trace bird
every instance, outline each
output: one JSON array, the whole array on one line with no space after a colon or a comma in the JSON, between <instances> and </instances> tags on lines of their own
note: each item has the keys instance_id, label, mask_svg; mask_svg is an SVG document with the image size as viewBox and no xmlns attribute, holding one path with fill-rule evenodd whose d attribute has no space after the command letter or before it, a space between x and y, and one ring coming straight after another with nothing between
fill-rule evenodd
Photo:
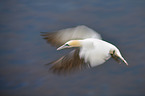
<instances>
[{"instance_id":1,"label":"bird","mask_svg":"<svg viewBox=\"0 0 145 96\"><path fill-rule=\"evenodd\" d=\"M127 61L124 59L119 50L116 46L106 41L102 40L102 39L101 35L92 29L84 25L80 25L75 27L63 29L55 32L41 32L41 36L43 36L45 40L53 46L57 47L57 50L60 50L68 48L72 48L72 51L56 60L49 63L48 62L48 66L50 64L51 66L49 70L53 72L54 73L61 74L65 74L80 70L84 70L83 69L95 67L102 64L106 61L111 57L116 61L121 64L120 60L121 60L127 65L128 65Z\"/></svg>"}]
</instances>

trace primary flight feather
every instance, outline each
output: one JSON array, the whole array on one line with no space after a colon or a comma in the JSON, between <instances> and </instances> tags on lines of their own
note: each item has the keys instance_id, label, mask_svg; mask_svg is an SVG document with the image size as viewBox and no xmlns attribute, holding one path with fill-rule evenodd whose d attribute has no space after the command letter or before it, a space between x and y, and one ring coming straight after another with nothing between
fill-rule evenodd
<instances>
[{"instance_id":1,"label":"primary flight feather","mask_svg":"<svg viewBox=\"0 0 145 96\"><path fill-rule=\"evenodd\" d=\"M43 32L42 35L47 41L49 43L52 45L57 47L60 46L57 50L61 50L62 49L75 47L75 49L71 51L71 52L57 60L50 63L53 66L49 69L55 73L66 73L71 72L77 70L81 70L81 69L93 67L98 65L102 64L111 57L115 60L120 63L119 59L121 59L127 66L128 64L124 58L122 56L118 48L112 44L102 40L100 34L99 34L95 31L83 25L79 26L76 26L78 27L64 29L57 32L50 33L46 32Z\"/></svg>"}]
</instances>

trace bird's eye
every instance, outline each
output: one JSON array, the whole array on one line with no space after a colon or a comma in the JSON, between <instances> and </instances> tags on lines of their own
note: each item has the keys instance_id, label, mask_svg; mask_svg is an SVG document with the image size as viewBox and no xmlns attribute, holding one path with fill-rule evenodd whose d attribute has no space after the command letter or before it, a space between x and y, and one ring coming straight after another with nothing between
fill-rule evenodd
<instances>
[{"instance_id":1,"label":"bird's eye","mask_svg":"<svg viewBox=\"0 0 145 96\"><path fill-rule=\"evenodd\" d=\"M69 46L69 44L64 45L67 46Z\"/></svg>"}]
</instances>

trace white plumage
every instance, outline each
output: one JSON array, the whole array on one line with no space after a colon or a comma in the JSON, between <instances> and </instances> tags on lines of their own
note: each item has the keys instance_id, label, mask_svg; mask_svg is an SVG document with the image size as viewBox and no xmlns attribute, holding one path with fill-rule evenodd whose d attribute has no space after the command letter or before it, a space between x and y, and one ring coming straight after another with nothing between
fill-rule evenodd
<instances>
[{"instance_id":1,"label":"white plumage","mask_svg":"<svg viewBox=\"0 0 145 96\"><path fill-rule=\"evenodd\" d=\"M118 63L119 61L119 57L127 66L128 64L122 56L118 48L116 47L112 44L102 40L100 34L99 34L93 30L83 25L81 26L76 26L78 27L64 29L57 32L51 33L44 33L41 35L46 37L43 39L45 39L51 44L55 46L60 46L60 47L56 50L60 50L66 48L76 47L75 49L65 56L63 56L59 59L53 62L51 62L52 66L50 69L54 72L59 73L65 73L70 72L74 70L78 70L89 67L93 67L102 64L111 57L115 59ZM59 45L63 45L61 46Z\"/></svg>"},{"instance_id":2,"label":"white plumage","mask_svg":"<svg viewBox=\"0 0 145 96\"><path fill-rule=\"evenodd\" d=\"M97 39L91 38L87 39L85 39L80 42L82 42L82 46L80 50L80 54L79 52L80 57L85 59L85 62L89 62L93 68L93 66L95 66L99 65L103 63L111 57L110 52L114 50L116 51L116 54L122 58L123 58L120 53L118 49L113 45L105 41ZM126 64L126 61L125 62Z\"/></svg>"}]
</instances>

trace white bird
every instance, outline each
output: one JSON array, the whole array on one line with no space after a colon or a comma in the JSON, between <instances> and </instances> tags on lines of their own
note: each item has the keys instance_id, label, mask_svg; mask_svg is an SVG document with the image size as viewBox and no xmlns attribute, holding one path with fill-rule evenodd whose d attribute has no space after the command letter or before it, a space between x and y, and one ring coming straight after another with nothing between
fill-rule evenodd
<instances>
[{"instance_id":1,"label":"white bird","mask_svg":"<svg viewBox=\"0 0 145 96\"><path fill-rule=\"evenodd\" d=\"M127 66L128 64L124 58L122 56L118 48L116 47L112 44L102 40L100 34L99 34L95 31L83 25L80 26L76 26L78 27L64 29L53 33L43 32L42 37L43 35L45 40L46 39L50 44L58 47L59 45L60 47L56 49L59 50L66 48L70 48L75 47L71 52L57 60L50 63L52 65L50 69L52 71L55 73L66 73L71 72L77 70L81 70L81 69L94 67L104 63L107 60L111 57L120 63L119 59L121 59ZM61 45L63 46L60 46Z\"/></svg>"}]
</instances>

